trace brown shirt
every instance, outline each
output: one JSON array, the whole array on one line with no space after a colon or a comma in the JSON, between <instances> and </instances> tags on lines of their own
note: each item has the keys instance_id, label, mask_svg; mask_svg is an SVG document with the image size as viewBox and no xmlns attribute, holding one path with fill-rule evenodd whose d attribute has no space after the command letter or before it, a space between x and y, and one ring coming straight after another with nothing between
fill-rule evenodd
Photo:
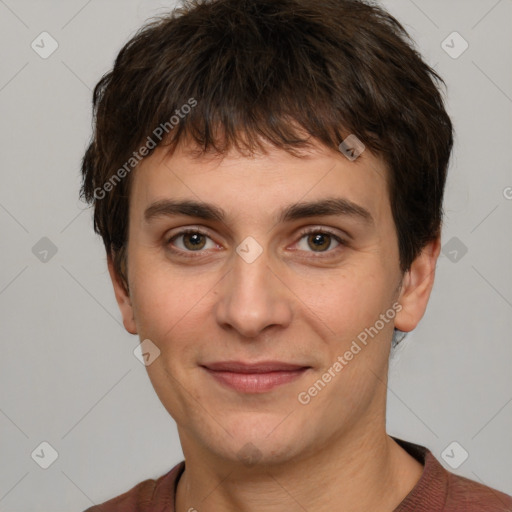
<instances>
[{"instance_id":1,"label":"brown shirt","mask_svg":"<svg viewBox=\"0 0 512 512\"><path fill-rule=\"evenodd\" d=\"M398 443L424 466L424 471L419 481L394 512L512 512L512 497L476 482L449 472L437 461L429 450L419 445L393 438ZM125 493L102 504L89 508L84 512L175 512L175 494L178 481L185 468L185 461L182 461L156 480L150 479L141 482Z\"/></svg>"}]
</instances>

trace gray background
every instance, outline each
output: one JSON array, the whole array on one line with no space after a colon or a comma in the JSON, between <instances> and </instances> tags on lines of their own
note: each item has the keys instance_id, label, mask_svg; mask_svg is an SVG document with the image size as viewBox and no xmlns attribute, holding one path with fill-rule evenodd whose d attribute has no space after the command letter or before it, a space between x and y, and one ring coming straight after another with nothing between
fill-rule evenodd
<instances>
[{"instance_id":1,"label":"gray background","mask_svg":"<svg viewBox=\"0 0 512 512\"><path fill-rule=\"evenodd\" d=\"M157 399L143 365L132 355L139 338L124 331L108 274L103 246L92 230L91 213L78 198L80 161L91 132L91 88L111 66L118 51L145 19L172 2L79 0L59 1L0 0L1 71L0 75L1 141L0 225L1 229L0 305L3 342L0 363L0 511L79 511L127 490L143 479L158 477L183 458L174 422ZM456 143L448 180L443 237L444 252L438 263L437 280L425 318L416 330L408 336L393 359L389 387L388 433L428 446L449 470L440 453L455 440L470 454L455 472L512 494L512 342L512 236L512 177L510 161L512 134L512 0L450 1L388 0L384 4L406 26L427 61L445 77L449 88L448 109L456 126ZM448 55L440 44L455 30L469 43L469 48L456 59ZM60 46L44 60L30 46L42 31L48 31ZM58 459L46 470L35 463L51 455L47 448L39 458L30 455L45 440L58 452ZM452 52L461 50L461 40L448 38ZM58 251L52 252L46 236Z\"/></svg>"}]
</instances>

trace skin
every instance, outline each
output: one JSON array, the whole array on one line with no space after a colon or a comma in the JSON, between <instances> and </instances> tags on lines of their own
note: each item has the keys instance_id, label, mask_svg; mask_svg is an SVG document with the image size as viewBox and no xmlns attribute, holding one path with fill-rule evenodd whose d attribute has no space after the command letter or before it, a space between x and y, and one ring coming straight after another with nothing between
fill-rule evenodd
<instances>
[{"instance_id":1,"label":"skin","mask_svg":"<svg viewBox=\"0 0 512 512\"><path fill-rule=\"evenodd\" d=\"M171 156L159 148L134 171L130 202L127 266L129 293L125 291L108 255L109 270L126 330L143 340L150 339L162 352L147 368L149 377L164 407L176 422L187 466L177 487L176 510L207 512L306 511L393 511L420 479L423 467L387 435L385 428L387 371L393 326L405 332L414 329L424 314L434 280L435 265L440 251L439 239L427 245L405 274L400 272L397 236L391 212L384 164L367 150L355 162L343 155L317 144L298 157L268 145L266 152L245 156L233 150L223 156L192 157L188 143L182 143ZM199 365L226 360L260 361L277 360L312 367L296 380L260 394L242 393L222 386ZM277 223L277 214L291 203L335 197L343 197L369 210L374 222L369 224L354 216L319 216ZM299 403L298 394L309 389L346 352L355 338L398 302L403 309L306 405ZM172 198L211 202L227 212L223 222L184 216L158 217L146 223L143 212L154 201ZM235 250L247 236L253 237L264 252L249 264ZM168 241L184 228L197 228L206 233L195 251L187 235ZM348 242L344 246L328 236L318 249L310 239L327 228ZM258 460L251 465L240 458L248 444ZM313 237L300 232L311 227ZM181 255L170 252L173 246Z\"/></svg>"}]
</instances>

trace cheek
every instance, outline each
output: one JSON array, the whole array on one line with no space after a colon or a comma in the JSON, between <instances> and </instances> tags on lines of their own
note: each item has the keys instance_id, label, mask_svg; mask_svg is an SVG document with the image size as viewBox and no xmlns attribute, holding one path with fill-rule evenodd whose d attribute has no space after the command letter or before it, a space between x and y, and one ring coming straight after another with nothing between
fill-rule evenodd
<instances>
[{"instance_id":1,"label":"cheek","mask_svg":"<svg viewBox=\"0 0 512 512\"><path fill-rule=\"evenodd\" d=\"M149 339L160 349L159 357L145 369L159 398L170 414L176 418L180 418L181 423L186 423L187 419L185 412L191 396L197 392L192 384L197 367L200 347L205 344L198 341L204 339L207 334L204 321L198 321L199 316L204 317L207 308L211 308L211 298L207 291L213 287L204 279L190 277L186 278L161 267L153 266L151 270L132 275L134 284L132 301L140 340Z\"/></svg>"},{"instance_id":2,"label":"cheek","mask_svg":"<svg viewBox=\"0 0 512 512\"><path fill-rule=\"evenodd\" d=\"M373 325L378 316L389 308L392 297L391 288L382 270L370 272L366 265L348 267L339 272L333 272L324 277L319 274L316 279L296 280L294 288L296 294L328 329L331 336L335 336L337 340L345 340L355 336L366 327Z\"/></svg>"},{"instance_id":3,"label":"cheek","mask_svg":"<svg viewBox=\"0 0 512 512\"><path fill-rule=\"evenodd\" d=\"M184 351L191 350L196 345L200 335L205 336L204 317L209 307L211 311L218 276L205 273L201 276L183 271L154 259L146 258L141 258L134 267L131 277L132 287L132 302L137 329L141 339L149 338L158 346L163 353L173 353L179 351L182 356ZM196 339L196 344L191 344L190 339ZM199 321L200 316L203 320Z\"/></svg>"}]
</instances>

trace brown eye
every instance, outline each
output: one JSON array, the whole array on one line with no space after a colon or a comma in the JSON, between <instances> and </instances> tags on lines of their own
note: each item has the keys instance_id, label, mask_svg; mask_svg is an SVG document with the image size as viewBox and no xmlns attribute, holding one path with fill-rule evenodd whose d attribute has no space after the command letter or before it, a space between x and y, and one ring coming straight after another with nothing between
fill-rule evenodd
<instances>
[{"instance_id":1,"label":"brown eye","mask_svg":"<svg viewBox=\"0 0 512 512\"><path fill-rule=\"evenodd\" d=\"M306 252L325 253L334 253L339 246L347 245L346 244L343 239L333 233L318 229L313 231L311 230L301 233L299 242L298 243L298 248ZM333 247L333 241L335 245Z\"/></svg>"},{"instance_id":2,"label":"brown eye","mask_svg":"<svg viewBox=\"0 0 512 512\"><path fill-rule=\"evenodd\" d=\"M316 234L312 234L308 236L308 244L313 250L322 252L326 249L328 249L331 243L331 236L327 234L321 233Z\"/></svg>"},{"instance_id":3,"label":"brown eye","mask_svg":"<svg viewBox=\"0 0 512 512\"><path fill-rule=\"evenodd\" d=\"M176 234L169 239L167 243L173 251L184 253L200 252L204 249L215 248L215 245L208 235L197 230L185 230ZM208 241L211 245L207 247Z\"/></svg>"},{"instance_id":4,"label":"brown eye","mask_svg":"<svg viewBox=\"0 0 512 512\"><path fill-rule=\"evenodd\" d=\"M188 249L193 251L202 249L206 243L205 236L199 233L189 233L182 235L183 237L184 246Z\"/></svg>"}]
</instances>

